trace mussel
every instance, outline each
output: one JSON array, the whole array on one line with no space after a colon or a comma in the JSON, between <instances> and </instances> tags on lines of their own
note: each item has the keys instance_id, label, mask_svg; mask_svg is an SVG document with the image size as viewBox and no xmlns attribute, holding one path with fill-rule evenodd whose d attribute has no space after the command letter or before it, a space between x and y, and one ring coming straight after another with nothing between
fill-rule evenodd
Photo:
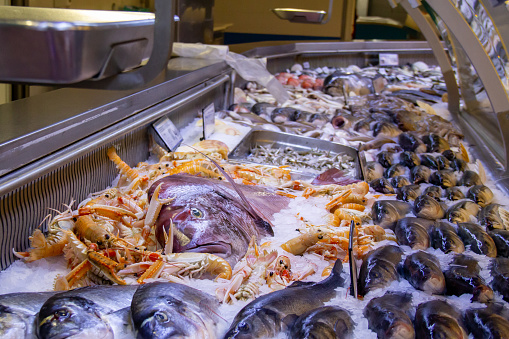
<instances>
[{"instance_id":1,"label":"mussel","mask_svg":"<svg viewBox=\"0 0 509 339\"><path fill-rule=\"evenodd\" d=\"M444 218L445 212L440 203L435 199L427 195L422 195L415 199L414 203L413 212L416 217L433 220L440 219Z\"/></svg>"},{"instance_id":2,"label":"mussel","mask_svg":"<svg viewBox=\"0 0 509 339\"><path fill-rule=\"evenodd\" d=\"M474 185L469 189L467 194L467 198L472 200L478 204L479 206L484 207L492 202L494 195L490 188L484 185Z\"/></svg>"},{"instance_id":3,"label":"mussel","mask_svg":"<svg viewBox=\"0 0 509 339\"><path fill-rule=\"evenodd\" d=\"M509 212L503 208L501 204L489 204L482 208L478 216L478 219L481 225L485 226L488 230L497 229L509 229Z\"/></svg>"},{"instance_id":4,"label":"mussel","mask_svg":"<svg viewBox=\"0 0 509 339\"><path fill-rule=\"evenodd\" d=\"M454 186L446 189L446 193L445 194L448 200L454 201L464 199L465 197L464 193L463 192L459 187Z\"/></svg>"},{"instance_id":5,"label":"mussel","mask_svg":"<svg viewBox=\"0 0 509 339\"><path fill-rule=\"evenodd\" d=\"M419 249L426 250L429 246L429 238L428 231L434 223L431 220L419 218L410 217L406 217L399 220L396 224L394 232L399 244L408 246L414 249Z\"/></svg>"},{"instance_id":6,"label":"mussel","mask_svg":"<svg viewBox=\"0 0 509 339\"><path fill-rule=\"evenodd\" d=\"M448 160L453 161L455 159L456 159L455 153L452 150L448 149L449 150L444 150L442 153L442 155L448 159Z\"/></svg>"},{"instance_id":7,"label":"mussel","mask_svg":"<svg viewBox=\"0 0 509 339\"><path fill-rule=\"evenodd\" d=\"M393 158L391 153L387 151L382 151L377 154L376 158L379 164L380 164L385 168L386 168L390 167L393 163Z\"/></svg>"},{"instance_id":8,"label":"mussel","mask_svg":"<svg viewBox=\"0 0 509 339\"><path fill-rule=\"evenodd\" d=\"M441 269L438 259L433 255L423 251L418 251L407 256L401 268L402 276L415 288L431 294L442 294L445 290L445 279Z\"/></svg>"},{"instance_id":9,"label":"mussel","mask_svg":"<svg viewBox=\"0 0 509 339\"><path fill-rule=\"evenodd\" d=\"M460 222L465 222L469 221L471 216L475 216L479 213L480 207L475 203L471 201L467 200L463 200L451 206L447 209L445 217L451 222L455 223Z\"/></svg>"},{"instance_id":10,"label":"mussel","mask_svg":"<svg viewBox=\"0 0 509 339\"><path fill-rule=\"evenodd\" d=\"M458 223L458 234L462 240L465 246L470 245L470 248L474 253L483 254L489 257L497 257L497 249L495 244L492 238L482 228L482 227L476 224L468 222L464 222L462 223Z\"/></svg>"},{"instance_id":11,"label":"mussel","mask_svg":"<svg viewBox=\"0 0 509 339\"><path fill-rule=\"evenodd\" d=\"M489 235L493 240L496 246L497 250L497 256L505 257L509 257L509 230L504 230L496 229L488 232Z\"/></svg>"},{"instance_id":12,"label":"mussel","mask_svg":"<svg viewBox=\"0 0 509 339\"><path fill-rule=\"evenodd\" d=\"M451 159L450 166L451 168L456 171L465 171L467 167L467 163L463 160L455 158L452 161Z\"/></svg>"},{"instance_id":13,"label":"mussel","mask_svg":"<svg viewBox=\"0 0 509 339\"><path fill-rule=\"evenodd\" d=\"M449 143L443 138L435 134L431 133L422 137L422 141L426 146L426 151L429 152L436 152L441 153L446 150L450 149Z\"/></svg>"},{"instance_id":14,"label":"mussel","mask_svg":"<svg viewBox=\"0 0 509 339\"><path fill-rule=\"evenodd\" d=\"M418 185L408 185L397 189L397 199L405 201L414 200L420 195L420 186Z\"/></svg>"},{"instance_id":15,"label":"mussel","mask_svg":"<svg viewBox=\"0 0 509 339\"><path fill-rule=\"evenodd\" d=\"M391 183L394 188L397 188L405 186L410 185L410 181L404 176L396 176L391 179Z\"/></svg>"},{"instance_id":16,"label":"mussel","mask_svg":"<svg viewBox=\"0 0 509 339\"><path fill-rule=\"evenodd\" d=\"M376 191L380 193L387 194L391 194L395 193L394 189L387 179L382 177L383 178L376 179L369 182L370 187L371 187Z\"/></svg>"},{"instance_id":17,"label":"mussel","mask_svg":"<svg viewBox=\"0 0 509 339\"><path fill-rule=\"evenodd\" d=\"M416 153L409 151L405 151L400 154L400 164L409 168L413 168L414 167L421 164L421 160L420 159L417 155Z\"/></svg>"},{"instance_id":18,"label":"mussel","mask_svg":"<svg viewBox=\"0 0 509 339\"><path fill-rule=\"evenodd\" d=\"M428 183L430 179L431 174L431 170L427 167L422 165L417 165L419 166L416 166L412 169L411 174L412 182L415 184L424 183Z\"/></svg>"},{"instance_id":19,"label":"mussel","mask_svg":"<svg viewBox=\"0 0 509 339\"><path fill-rule=\"evenodd\" d=\"M452 170L439 170L430 175L430 181L428 181L434 185L439 186L445 189L454 186L456 186L457 180L455 174Z\"/></svg>"}]
</instances>

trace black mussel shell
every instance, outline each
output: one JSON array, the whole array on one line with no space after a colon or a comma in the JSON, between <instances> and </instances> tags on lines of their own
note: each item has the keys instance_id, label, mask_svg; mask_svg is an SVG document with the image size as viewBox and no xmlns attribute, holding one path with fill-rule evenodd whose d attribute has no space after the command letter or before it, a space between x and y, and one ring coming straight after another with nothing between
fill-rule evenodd
<instances>
[{"instance_id":1,"label":"black mussel shell","mask_svg":"<svg viewBox=\"0 0 509 339\"><path fill-rule=\"evenodd\" d=\"M468 190L467 194L467 198L472 200L478 204L479 206L484 207L492 202L492 201L494 197L493 193L490 188L484 185L474 185Z\"/></svg>"},{"instance_id":2,"label":"black mussel shell","mask_svg":"<svg viewBox=\"0 0 509 339\"><path fill-rule=\"evenodd\" d=\"M406 201L415 200L420 194L420 186L418 185L407 185L397 189L397 199L400 200Z\"/></svg>"},{"instance_id":3,"label":"black mussel shell","mask_svg":"<svg viewBox=\"0 0 509 339\"><path fill-rule=\"evenodd\" d=\"M416 166L421 164L421 160L419 158L416 153L409 151L405 151L400 154L400 164L407 167L412 168Z\"/></svg>"},{"instance_id":4,"label":"black mussel shell","mask_svg":"<svg viewBox=\"0 0 509 339\"><path fill-rule=\"evenodd\" d=\"M433 198L438 201L440 201L440 199L442 196L442 190L440 187L436 186L429 186L424 190L423 195L427 195Z\"/></svg>"},{"instance_id":5,"label":"black mussel shell","mask_svg":"<svg viewBox=\"0 0 509 339\"><path fill-rule=\"evenodd\" d=\"M403 132L396 126L392 123L385 121L377 121L373 127L373 136L376 137L379 135L385 136L391 138L398 136L398 135Z\"/></svg>"},{"instance_id":6,"label":"black mussel shell","mask_svg":"<svg viewBox=\"0 0 509 339\"><path fill-rule=\"evenodd\" d=\"M387 168L391 166L393 161L391 152L383 151L381 152L379 152L376 157L378 162L379 163L385 168Z\"/></svg>"},{"instance_id":7,"label":"black mussel shell","mask_svg":"<svg viewBox=\"0 0 509 339\"><path fill-rule=\"evenodd\" d=\"M477 173L473 171L469 170L466 170L463 175L460 181L459 185L468 186L478 185L482 185L482 183L481 179Z\"/></svg>"},{"instance_id":8,"label":"black mussel shell","mask_svg":"<svg viewBox=\"0 0 509 339\"><path fill-rule=\"evenodd\" d=\"M412 169L411 174L412 180L414 184L423 183L428 183L431 175L431 171L429 168L422 165L418 165L420 166L416 166Z\"/></svg>"},{"instance_id":9,"label":"black mussel shell","mask_svg":"<svg viewBox=\"0 0 509 339\"><path fill-rule=\"evenodd\" d=\"M464 199L465 197L464 193L462 191L459 187L453 186L455 187L450 187L446 189L446 193L445 193L448 200L454 201Z\"/></svg>"},{"instance_id":10,"label":"black mussel shell","mask_svg":"<svg viewBox=\"0 0 509 339\"><path fill-rule=\"evenodd\" d=\"M421 163L421 165L423 165L432 169L438 170L439 168L439 166L436 158L433 156L429 154L421 154L421 159L420 157Z\"/></svg>"},{"instance_id":11,"label":"black mussel shell","mask_svg":"<svg viewBox=\"0 0 509 339\"><path fill-rule=\"evenodd\" d=\"M385 178L380 178L369 182L370 187L371 187L376 191L380 193L387 194L393 194L395 193L394 189L387 179Z\"/></svg>"},{"instance_id":12,"label":"black mussel shell","mask_svg":"<svg viewBox=\"0 0 509 339\"><path fill-rule=\"evenodd\" d=\"M467 163L463 160L456 158L450 162L450 167L456 171L465 171L467 168Z\"/></svg>"},{"instance_id":13,"label":"black mussel shell","mask_svg":"<svg viewBox=\"0 0 509 339\"><path fill-rule=\"evenodd\" d=\"M426 145L426 151L429 152L436 152L440 153L446 150L450 149L449 144L445 139L435 134L431 133L427 135L426 135L421 138L423 143Z\"/></svg>"},{"instance_id":14,"label":"black mussel shell","mask_svg":"<svg viewBox=\"0 0 509 339\"><path fill-rule=\"evenodd\" d=\"M385 170L384 175L384 177L389 179L397 176L404 175L406 171L405 167L399 164L394 164Z\"/></svg>"},{"instance_id":15,"label":"black mussel shell","mask_svg":"<svg viewBox=\"0 0 509 339\"><path fill-rule=\"evenodd\" d=\"M409 180L404 176L396 176L391 179L391 182L392 186L397 188L409 185L411 184Z\"/></svg>"}]
</instances>

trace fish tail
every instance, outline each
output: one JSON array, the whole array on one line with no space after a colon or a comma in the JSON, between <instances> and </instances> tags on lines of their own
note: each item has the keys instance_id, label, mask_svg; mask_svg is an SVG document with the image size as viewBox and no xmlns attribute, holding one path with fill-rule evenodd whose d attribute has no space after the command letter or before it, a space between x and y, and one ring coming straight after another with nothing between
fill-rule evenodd
<instances>
[{"instance_id":1,"label":"fish tail","mask_svg":"<svg viewBox=\"0 0 509 339\"><path fill-rule=\"evenodd\" d=\"M329 289L334 289L338 287L343 286L345 278L341 277L341 274L343 270L342 260L341 259L337 259L332 269L331 273L326 279L319 283L321 287L322 288Z\"/></svg>"}]
</instances>

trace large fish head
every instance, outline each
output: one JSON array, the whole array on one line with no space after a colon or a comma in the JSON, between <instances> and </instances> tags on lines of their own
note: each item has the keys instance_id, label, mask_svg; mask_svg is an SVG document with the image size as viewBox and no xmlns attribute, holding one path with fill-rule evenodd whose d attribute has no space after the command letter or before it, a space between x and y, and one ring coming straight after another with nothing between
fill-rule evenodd
<instances>
[{"instance_id":1,"label":"large fish head","mask_svg":"<svg viewBox=\"0 0 509 339\"><path fill-rule=\"evenodd\" d=\"M77 296L61 297L56 296L50 299L42 306L38 316L38 328L37 330L39 339L50 338L54 339L71 338L97 338L106 339L113 338L113 332L110 326L101 316L101 310L99 306L92 301L82 297Z\"/></svg>"},{"instance_id":2,"label":"large fish head","mask_svg":"<svg viewBox=\"0 0 509 339\"><path fill-rule=\"evenodd\" d=\"M361 271L363 276L359 276L359 292L363 295L367 294L370 291L379 288L383 288L390 282L398 279L397 271L392 263L385 260L377 260L368 263L366 269Z\"/></svg>"},{"instance_id":3,"label":"large fish head","mask_svg":"<svg viewBox=\"0 0 509 339\"><path fill-rule=\"evenodd\" d=\"M245 312L240 312L235 318L232 324L223 339L243 339L266 338L276 337L278 330L276 324L279 323L278 319L278 315L275 311L265 308L260 309L250 309Z\"/></svg>"},{"instance_id":4,"label":"large fish head","mask_svg":"<svg viewBox=\"0 0 509 339\"><path fill-rule=\"evenodd\" d=\"M215 337L215 325L219 318L215 313L220 304L212 297L202 292L184 285L157 282L140 286L133 297L131 305L131 315L134 326L138 333L138 338L206 338Z\"/></svg>"},{"instance_id":5,"label":"large fish head","mask_svg":"<svg viewBox=\"0 0 509 339\"><path fill-rule=\"evenodd\" d=\"M26 336L27 325L22 314L19 314L10 308L4 305L0 305L0 338L22 338Z\"/></svg>"},{"instance_id":6,"label":"large fish head","mask_svg":"<svg viewBox=\"0 0 509 339\"><path fill-rule=\"evenodd\" d=\"M173 252L193 252L212 253L231 261L230 265L236 263L240 257L244 255L247 249L250 238L254 235L260 237L268 234L258 222L263 220L249 213L241 202L239 197L232 194L222 186L214 183L209 180L187 176L172 176L163 179L161 188L159 192L159 199L174 198L162 208L156 223L156 236L160 244L165 244L165 239L172 224L173 226ZM158 184L157 181L152 187Z\"/></svg>"}]
</instances>

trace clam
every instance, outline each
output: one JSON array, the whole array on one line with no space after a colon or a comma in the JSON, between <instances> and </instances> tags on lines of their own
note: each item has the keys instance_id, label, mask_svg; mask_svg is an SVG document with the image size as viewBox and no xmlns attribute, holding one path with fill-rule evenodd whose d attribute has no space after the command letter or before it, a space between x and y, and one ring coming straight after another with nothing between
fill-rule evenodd
<instances>
[{"instance_id":1,"label":"clam","mask_svg":"<svg viewBox=\"0 0 509 339\"><path fill-rule=\"evenodd\" d=\"M469 189L467 194L467 198L472 200L478 204L479 206L484 207L492 202L492 201L494 197L493 193L490 188L484 185L474 185Z\"/></svg>"},{"instance_id":2,"label":"clam","mask_svg":"<svg viewBox=\"0 0 509 339\"><path fill-rule=\"evenodd\" d=\"M399 244L408 246L415 250L419 249L424 250L428 248L430 244L430 241L428 233L433 224L433 221L426 219L410 217L406 217L399 220L396 224L394 231Z\"/></svg>"},{"instance_id":3,"label":"clam","mask_svg":"<svg viewBox=\"0 0 509 339\"><path fill-rule=\"evenodd\" d=\"M407 185L397 189L397 199L405 201L414 200L420 195L420 186L418 185Z\"/></svg>"},{"instance_id":4,"label":"clam","mask_svg":"<svg viewBox=\"0 0 509 339\"><path fill-rule=\"evenodd\" d=\"M392 194L395 192L394 189L387 179L382 177L371 181L369 183L370 187L371 187L376 191L380 193L387 194Z\"/></svg>"},{"instance_id":5,"label":"clam","mask_svg":"<svg viewBox=\"0 0 509 339\"><path fill-rule=\"evenodd\" d=\"M379 178L383 177L384 171L384 167L377 162L373 161L366 163L366 176L365 180L368 181L372 181Z\"/></svg>"},{"instance_id":6,"label":"clam","mask_svg":"<svg viewBox=\"0 0 509 339\"><path fill-rule=\"evenodd\" d=\"M463 200L451 206L447 209L445 217L451 222L455 223L460 222L465 222L469 221L471 216L475 216L479 213L480 207L475 203L471 201L467 200Z\"/></svg>"},{"instance_id":7,"label":"clam","mask_svg":"<svg viewBox=\"0 0 509 339\"><path fill-rule=\"evenodd\" d=\"M400 154L400 164L409 168L412 168L416 166L421 164L421 161L419 157L418 157L416 153L409 151L405 151Z\"/></svg>"},{"instance_id":8,"label":"clam","mask_svg":"<svg viewBox=\"0 0 509 339\"><path fill-rule=\"evenodd\" d=\"M431 170L427 167L422 165L418 165L413 168L411 172L412 181L414 184L423 183L428 183L430 179L431 174Z\"/></svg>"},{"instance_id":9,"label":"clam","mask_svg":"<svg viewBox=\"0 0 509 339\"><path fill-rule=\"evenodd\" d=\"M406 168L403 166L399 164L394 164L385 170L384 175L385 178L389 179L397 176L404 175L406 172Z\"/></svg>"},{"instance_id":10,"label":"clam","mask_svg":"<svg viewBox=\"0 0 509 339\"><path fill-rule=\"evenodd\" d=\"M465 197L464 193L462 191L459 187L454 186L446 189L446 194L445 192L447 199L448 199L452 201L464 199Z\"/></svg>"},{"instance_id":11,"label":"clam","mask_svg":"<svg viewBox=\"0 0 509 339\"><path fill-rule=\"evenodd\" d=\"M443 218L445 214L444 210L439 202L433 198L427 195L422 195L416 198L414 203L413 212L416 217L433 220L439 219Z\"/></svg>"},{"instance_id":12,"label":"clam","mask_svg":"<svg viewBox=\"0 0 509 339\"><path fill-rule=\"evenodd\" d=\"M430 177L430 183L435 184L433 185L439 186L445 189L449 187L456 186L457 180L454 172L450 170L441 170L433 173Z\"/></svg>"},{"instance_id":13,"label":"clam","mask_svg":"<svg viewBox=\"0 0 509 339\"><path fill-rule=\"evenodd\" d=\"M385 168L387 168L391 166L393 161L391 152L386 151L382 151L377 154L376 158L379 164L380 164Z\"/></svg>"},{"instance_id":14,"label":"clam","mask_svg":"<svg viewBox=\"0 0 509 339\"><path fill-rule=\"evenodd\" d=\"M451 150L450 149L443 151L442 154L445 158L446 157L448 160L453 161L455 159L456 159L455 153Z\"/></svg>"},{"instance_id":15,"label":"clam","mask_svg":"<svg viewBox=\"0 0 509 339\"><path fill-rule=\"evenodd\" d=\"M404 176L400 176L402 175L394 177L391 179L391 183L394 188L397 188L405 186L410 185L410 181Z\"/></svg>"}]
</instances>

